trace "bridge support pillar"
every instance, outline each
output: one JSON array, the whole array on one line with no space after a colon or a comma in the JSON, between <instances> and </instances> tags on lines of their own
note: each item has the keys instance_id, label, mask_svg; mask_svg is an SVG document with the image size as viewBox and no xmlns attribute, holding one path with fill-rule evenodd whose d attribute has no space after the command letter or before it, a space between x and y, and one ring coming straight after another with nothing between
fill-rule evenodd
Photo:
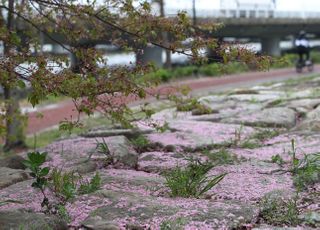
<instances>
[{"instance_id":1,"label":"bridge support pillar","mask_svg":"<svg viewBox=\"0 0 320 230\"><path fill-rule=\"evenodd\" d=\"M152 62L155 66L160 68L163 67L163 62L162 57L163 49L159 47L153 46L148 46L144 48L143 47L143 51L136 54L136 63L142 64L146 64Z\"/></svg>"},{"instance_id":2,"label":"bridge support pillar","mask_svg":"<svg viewBox=\"0 0 320 230\"><path fill-rule=\"evenodd\" d=\"M61 45L54 43L56 44L52 44L52 53L57 54L62 54L67 51L64 50L64 49Z\"/></svg>"},{"instance_id":3,"label":"bridge support pillar","mask_svg":"<svg viewBox=\"0 0 320 230\"><path fill-rule=\"evenodd\" d=\"M281 55L280 42L280 38L278 37L266 37L261 39L262 51L263 54L274 56L279 56Z\"/></svg>"},{"instance_id":4,"label":"bridge support pillar","mask_svg":"<svg viewBox=\"0 0 320 230\"><path fill-rule=\"evenodd\" d=\"M81 64L79 59L77 57L75 53L71 53L70 51L69 55L70 61L70 66L73 72L79 73L80 71L80 64Z\"/></svg>"},{"instance_id":5,"label":"bridge support pillar","mask_svg":"<svg viewBox=\"0 0 320 230\"><path fill-rule=\"evenodd\" d=\"M94 48L94 44L80 44L78 45L73 45L73 48L80 54L78 57L76 54L77 53L69 53L70 57L71 69L74 73L80 73L84 71L84 70L88 71L92 71L95 67L96 69L96 63L92 60L82 60L79 56L81 56L81 53L84 57L88 51L88 49L90 49ZM86 64L84 67L84 63Z\"/></svg>"}]
</instances>

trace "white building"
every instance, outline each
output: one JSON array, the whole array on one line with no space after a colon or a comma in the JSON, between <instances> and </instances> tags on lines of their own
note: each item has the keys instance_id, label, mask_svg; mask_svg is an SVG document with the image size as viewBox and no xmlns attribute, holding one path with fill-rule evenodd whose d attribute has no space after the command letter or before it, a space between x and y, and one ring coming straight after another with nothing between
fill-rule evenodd
<instances>
[{"instance_id":1,"label":"white building","mask_svg":"<svg viewBox=\"0 0 320 230\"><path fill-rule=\"evenodd\" d=\"M222 16L231 17L238 17L236 18L243 17L249 18L260 17L273 17L275 9L276 9L276 0L224 0L220 0L220 8L222 15Z\"/></svg>"},{"instance_id":2,"label":"white building","mask_svg":"<svg viewBox=\"0 0 320 230\"><path fill-rule=\"evenodd\" d=\"M276 0L230 0L220 0L220 7L221 9L230 10L258 10L267 11L274 10L276 7Z\"/></svg>"}]
</instances>

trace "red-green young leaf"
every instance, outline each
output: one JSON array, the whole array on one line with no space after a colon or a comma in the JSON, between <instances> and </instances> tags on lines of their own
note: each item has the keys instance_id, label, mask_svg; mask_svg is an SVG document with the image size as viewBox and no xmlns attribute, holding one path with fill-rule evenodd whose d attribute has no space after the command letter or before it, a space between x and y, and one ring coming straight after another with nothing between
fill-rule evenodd
<instances>
[{"instance_id":1,"label":"red-green young leaf","mask_svg":"<svg viewBox=\"0 0 320 230\"><path fill-rule=\"evenodd\" d=\"M34 94L29 95L28 100L32 105L34 108L38 103L39 105L40 100L40 97L36 94L32 93Z\"/></svg>"},{"instance_id":2,"label":"red-green young leaf","mask_svg":"<svg viewBox=\"0 0 320 230\"><path fill-rule=\"evenodd\" d=\"M146 93L144 89L139 89L138 94L139 97L141 98L145 98L146 97Z\"/></svg>"},{"instance_id":3,"label":"red-green young leaf","mask_svg":"<svg viewBox=\"0 0 320 230\"><path fill-rule=\"evenodd\" d=\"M154 113L155 115L155 111L150 109L144 109L144 113L145 113L147 118L150 118Z\"/></svg>"},{"instance_id":4,"label":"red-green young leaf","mask_svg":"<svg viewBox=\"0 0 320 230\"><path fill-rule=\"evenodd\" d=\"M29 161L33 163L34 162L36 162L37 157L37 153L35 152L31 152L27 153L27 154Z\"/></svg>"},{"instance_id":5,"label":"red-green young leaf","mask_svg":"<svg viewBox=\"0 0 320 230\"><path fill-rule=\"evenodd\" d=\"M27 168L31 168L33 164L32 163L32 162L28 160L25 160L22 162L24 166L25 165Z\"/></svg>"},{"instance_id":6,"label":"red-green young leaf","mask_svg":"<svg viewBox=\"0 0 320 230\"><path fill-rule=\"evenodd\" d=\"M49 170L49 167L47 167L43 168L39 173L39 176L42 177L47 176L49 172L50 168Z\"/></svg>"},{"instance_id":7,"label":"red-green young leaf","mask_svg":"<svg viewBox=\"0 0 320 230\"><path fill-rule=\"evenodd\" d=\"M36 180L36 182L40 189L41 188L43 188L46 184L47 186L47 179L43 177L37 177Z\"/></svg>"},{"instance_id":8,"label":"red-green young leaf","mask_svg":"<svg viewBox=\"0 0 320 230\"><path fill-rule=\"evenodd\" d=\"M150 5L149 3L145 1L146 2L141 3L142 9L146 11L150 11L151 10Z\"/></svg>"},{"instance_id":9,"label":"red-green young leaf","mask_svg":"<svg viewBox=\"0 0 320 230\"><path fill-rule=\"evenodd\" d=\"M299 159L295 158L293 160L293 165L296 166L299 164Z\"/></svg>"},{"instance_id":10,"label":"red-green young leaf","mask_svg":"<svg viewBox=\"0 0 320 230\"><path fill-rule=\"evenodd\" d=\"M40 187L39 183L35 182L34 182L30 185L35 188L40 188Z\"/></svg>"},{"instance_id":11,"label":"red-green young leaf","mask_svg":"<svg viewBox=\"0 0 320 230\"><path fill-rule=\"evenodd\" d=\"M30 152L27 154L28 156L29 161L32 165L39 166L45 162L46 160L47 153L45 152L41 153L37 152Z\"/></svg>"},{"instance_id":12,"label":"red-green young leaf","mask_svg":"<svg viewBox=\"0 0 320 230\"><path fill-rule=\"evenodd\" d=\"M15 33L11 33L10 40L11 42L17 46L19 46L19 45L21 42L21 40L19 36L14 32Z\"/></svg>"},{"instance_id":13,"label":"red-green young leaf","mask_svg":"<svg viewBox=\"0 0 320 230\"><path fill-rule=\"evenodd\" d=\"M160 126L161 125L156 125L155 128L157 131L162 133L168 130L169 129L169 125L166 121L164 124Z\"/></svg>"},{"instance_id":14,"label":"red-green young leaf","mask_svg":"<svg viewBox=\"0 0 320 230\"><path fill-rule=\"evenodd\" d=\"M60 122L59 126L59 130L64 131L72 132L71 131L73 130L74 126L72 122L67 121L63 121L61 122Z\"/></svg>"},{"instance_id":15,"label":"red-green young leaf","mask_svg":"<svg viewBox=\"0 0 320 230\"><path fill-rule=\"evenodd\" d=\"M23 80L19 80L18 79L17 84L20 89L25 89L26 87L26 85L24 81Z\"/></svg>"},{"instance_id":16,"label":"red-green young leaf","mask_svg":"<svg viewBox=\"0 0 320 230\"><path fill-rule=\"evenodd\" d=\"M181 94L185 96L189 94L190 90L191 90L189 86L185 85L183 86L181 86L180 89Z\"/></svg>"},{"instance_id":17,"label":"red-green young leaf","mask_svg":"<svg viewBox=\"0 0 320 230\"><path fill-rule=\"evenodd\" d=\"M223 56L223 60L224 64L227 64L228 62L228 58L226 54L223 54L222 58Z\"/></svg>"}]
</instances>

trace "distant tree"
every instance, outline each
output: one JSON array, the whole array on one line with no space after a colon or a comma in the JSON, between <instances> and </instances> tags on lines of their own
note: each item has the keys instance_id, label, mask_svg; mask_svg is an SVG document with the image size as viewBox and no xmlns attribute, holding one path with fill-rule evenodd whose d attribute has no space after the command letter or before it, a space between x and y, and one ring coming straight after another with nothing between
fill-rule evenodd
<instances>
[{"instance_id":1,"label":"distant tree","mask_svg":"<svg viewBox=\"0 0 320 230\"><path fill-rule=\"evenodd\" d=\"M138 63L134 66L125 66L110 68L106 67L98 67L97 63L107 62L103 59L103 54L94 48L94 44L100 41L105 41L129 51L140 52L149 44L160 47L169 51L186 55L195 62L201 63L206 61L206 57L202 55L201 49L206 47L215 48L217 40L207 36L209 31L215 31L218 25L212 24L202 24L198 22L196 28L185 12L179 12L176 17L168 17L153 15L148 1L118 0L106 0L102 1L90 0L85 1L69 0L2 0L0 7L0 40L3 44L4 51L0 61L0 84L4 90L4 99L1 105L0 130L6 141L5 147L9 149L24 143L24 137L18 104L17 95L18 89L23 89L28 85L32 87L28 97L29 102L34 106L50 95L56 96L63 95L72 98L79 113L92 114L97 109L113 120L128 124L125 114L131 113L126 104L120 102L123 97L130 95L139 98L145 98L147 93L145 89L152 86L154 82L147 79L145 74L154 70L152 65L142 65ZM263 64L264 60L258 59L250 52L244 49L228 46L224 46L219 52L223 55L225 63L235 59L246 62L256 62ZM61 46L66 50L75 55L78 64L70 68L68 57L50 55L40 52L42 44L43 37ZM79 119L61 123L61 128L70 129L79 124ZM163 33L170 34L170 43L163 40ZM189 44L185 45L187 39Z\"/></svg>"}]
</instances>

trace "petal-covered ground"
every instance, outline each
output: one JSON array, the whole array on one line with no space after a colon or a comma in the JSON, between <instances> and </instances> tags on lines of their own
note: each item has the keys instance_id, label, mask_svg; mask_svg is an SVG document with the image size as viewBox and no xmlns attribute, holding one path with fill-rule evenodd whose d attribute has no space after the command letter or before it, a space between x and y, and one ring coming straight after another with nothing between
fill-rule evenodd
<instances>
[{"instance_id":1,"label":"petal-covered ground","mask_svg":"<svg viewBox=\"0 0 320 230\"><path fill-rule=\"evenodd\" d=\"M43 195L38 189L31 187L34 180L28 175L29 171L12 165L9 160L0 162L1 177L0 182L0 222L3 226L14 217L23 217L20 222L10 224L12 229L18 229L24 220L29 220L31 214L46 218L38 218L36 226L48 225L57 229L67 229L66 221L69 229L204 229L279 229L275 226L290 226L294 229L320 229L320 200L320 171L308 171L297 176L294 162L313 156L315 160L319 151L320 137L319 133L320 121L318 113L320 103L319 97L320 77L266 86L257 86L250 89L240 89L218 95L211 95L197 99L200 104L211 108L214 113L202 115L192 115L192 112L179 112L174 108L166 109L153 115L153 121L141 121L134 123L139 127L131 130L116 128L109 130L94 130L82 136L56 141L40 151L48 151L46 166L64 171L72 171L84 181L90 181L98 173L101 180L98 188L86 193L78 193L64 204L65 211L58 222L54 217L58 214L40 215L44 209L41 205ZM170 173L178 168L182 171L188 168L190 161L205 165L208 161L215 166L208 170L206 181L220 174L226 174L222 180L203 194L193 197L173 197L167 180ZM290 197L294 197L299 216L289 216L280 212L273 216L274 223L264 215L273 215L276 211L277 206L287 208L292 200L281 203L272 203L267 207L261 205L266 203L267 194L280 191ZM52 189L48 187L45 191L50 203L61 202ZM165 124L167 128L162 133L148 123ZM303 189L297 190L297 182L304 184ZM275 208L265 214L262 209ZM314 165L319 164L320 159L313 161ZM319 165L314 168L319 169Z\"/></svg>"}]
</instances>

